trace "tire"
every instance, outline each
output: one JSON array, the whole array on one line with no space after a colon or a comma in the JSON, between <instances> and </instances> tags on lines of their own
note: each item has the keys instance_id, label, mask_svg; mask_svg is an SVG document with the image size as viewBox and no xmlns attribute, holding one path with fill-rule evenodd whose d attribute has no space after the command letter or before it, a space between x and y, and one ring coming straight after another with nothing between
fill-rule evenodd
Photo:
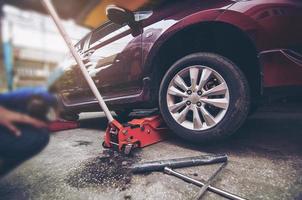
<instances>
[{"instance_id":1,"label":"tire","mask_svg":"<svg viewBox=\"0 0 302 200\"><path fill-rule=\"evenodd\" d=\"M243 124L249 112L250 100L250 96L248 83L244 75L236 65L225 57L211 53L194 53L179 60L169 68L161 82L159 93L159 105L161 113L168 127L174 131L177 135L186 140L199 143L222 139L231 135ZM176 83L175 79L176 75L180 76L188 72L189 80L198 83L193 91L194 95L193 94L188 97L180 97L182 102L187 101L182 111L172 111L176 105L168 107L168 104L171 103L170 99L177 99L178 97L173 98L174 92L171 92L171 87ZM200 97L205 94L212 88L222 85L223 81L225 89L214 95L205 97ZM201 75L206 72L205 70L211 71L211 75L208 82L204 86L200 86ZM211 101L216 98L222 98L226 103L219 105L224 108L212 106L203 101ZM180 123L183 119L181 113L188 108L192 108L192 111L189 110L184 122ZM196 120L195 116L199 116L200 120ZM186 85L192 87L186 80ZM211 114L212 118L208 117L207 113ZM190 121L190 113L192 117L192 124ZM213 117L217 113L217 120ZM196 70L199 70L196 76ZM183 91L187 95L186 90ZM192 74L190 73L193 67ZM191 100L188 103L187 99ZM197 77L193 79L190 77ZM181 90L177 85L176 87ZM195 90L199 90L197 93Z\"/></svg>"},{"instance_id":2,"label":"tire","mask_svg":"<svg viewBox=\"0 0 302 200\"><path fill-rule=\"evenodd\" d=\"M50 106L43 98L43 97L38 96L34 96L28 100L26 107L26 112L32 117L45 121L47 121L47 114L50 108Z\"/></svg>"},{"instance_id":3,"label":"tire","mask_svg":"<svg viewBox=\"0 0 302 200\"><path fill-rule=\"evenodd\" d=\"M68 121L78 121L79 119L79 114L70 112L63 112L59 114L61 119Z\"/></svg>"},{"instance_id":4,"label":"tire","mask_svg":"<svg viewBox=\"0 0 302 200\"><path fill-rule=\"evenodd\" d=\"M121 110L116 110L115 112L117 116L117 119L120 121L125 122L129 120L130 118L130 113L133 111L130 109L125 109Z\"/></svg>"}]
</instances>

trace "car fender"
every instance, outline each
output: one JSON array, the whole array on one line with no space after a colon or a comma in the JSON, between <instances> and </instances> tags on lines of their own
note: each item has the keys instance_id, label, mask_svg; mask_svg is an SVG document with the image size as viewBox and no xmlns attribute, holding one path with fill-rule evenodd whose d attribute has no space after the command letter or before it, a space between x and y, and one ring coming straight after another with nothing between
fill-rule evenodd
<instances>
[{"instance_id":1,"label":"car fender","mask_svg":"<svg viewBox=\"0 0 302 200\"><path fill-rule=\"evenodd\" d=\"M151 73L152 69L153 60L162 46L171 38L180 31L186 28L202 23L211 22L216 20L227 8L223 8L221 9L213 9L201 11L185 17L185 18L179 20L169 19L162 20L151 25L145 28L146 30L143 34L143 38L144 42L143 47L143 63L145 63L144 70L146 74ZM150 34L153 38L148 38Z\"/></svg>"},{"instance_id":2,"label":"car fender","mask_svg":"<svg viewBox=\"0 0 302 200\"><path fill-rule=\"evenodd\" d=\"M240 12L231 10L228 10L225 12L216 19L216 22L219 22L228 24L240 30L247 35L250 40L251 40L255 47L258 52L262 51L264 49L268 48L268 35L256 20Z\"/></svg>"}]
</instances>

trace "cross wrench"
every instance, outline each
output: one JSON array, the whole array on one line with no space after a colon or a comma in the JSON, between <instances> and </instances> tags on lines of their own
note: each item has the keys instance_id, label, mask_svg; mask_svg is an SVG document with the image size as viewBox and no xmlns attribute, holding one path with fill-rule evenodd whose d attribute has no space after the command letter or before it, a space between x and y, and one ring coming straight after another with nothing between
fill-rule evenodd
<instances>
[{"instance_id":1,"label":"cross wrench","mask_svg":"<svg viewBox=\"0 0 302 200\"><path fill-rule=\"evenodd\" d=\"M165 174L172 175L185 181L193 184L197 186L202 187L206 184L199 181L182 174L175 171L170 168L166 167L164 169ZM240 197L234 194L232 194L228 192L217 188L209 185L208 190L224 197L233 200L247 200L247 199Z\"/></svg>"},{"instance_id":2,"label":"cross wrench","mask_svg":"<svg viewBox=\"0 0 302 200\"><path fill-rule=\"evenodd\" d=\"M214 180L218 175L224 168L227 164L227 162L224 162L223 164L219 166L219 167L214 173L201 188L200 190L197 194L194 199L199 200L201 200L207 190Z\"/></svg>"}]
</instances>

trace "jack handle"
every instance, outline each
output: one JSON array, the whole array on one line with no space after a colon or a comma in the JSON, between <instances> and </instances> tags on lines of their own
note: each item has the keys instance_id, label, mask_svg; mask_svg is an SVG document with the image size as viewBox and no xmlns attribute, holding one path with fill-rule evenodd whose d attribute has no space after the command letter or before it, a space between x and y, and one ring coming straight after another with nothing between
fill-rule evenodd
<instances>
[{"instance_id":1,"label":"jack handle","mask_svg":"<svg viewBox=\"0 0 302 200\"><path fill-rule=\"evenodd\" d=\"M88 84L94 95L98 101L98 102L105 114L109 122L110 123L114 121L114 119L106 104L101 95L95 84L86 69L85 65L82 60L81 57L74 47L70 38L65 30L59 17L51 1L52 0L41 0L41 1L43 5L46 9L55 23L60 33L69 49L80 68Z\"/></svg>"}]
</instances>

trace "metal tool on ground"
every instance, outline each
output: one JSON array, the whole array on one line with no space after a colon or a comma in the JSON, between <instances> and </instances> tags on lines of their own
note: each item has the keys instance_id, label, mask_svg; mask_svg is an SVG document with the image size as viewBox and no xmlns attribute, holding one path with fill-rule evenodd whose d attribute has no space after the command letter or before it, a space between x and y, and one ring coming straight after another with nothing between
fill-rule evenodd
<instances>
[{"instance_id":1,"label":"metal tool on ground","mask_svg":"<svg viewBox=\"0 0 302 200\"><path fill-rule=\"evenodd\" d=\"M136 164L131 167L131 171L134 173L142 173L156 171L163 171L165 167L177 168L190 167L195 166L212 164L219 163L226 163L228 158L227 155L203 155L201 156L191 157L174 159L155 161L147 162L139 164Z\"/></svg>"},{"instance_id":2,"label":"metal tool on ground","mask_svg":"<svg viewBox=\"0 0 302 200\"><path fill-rule=\"evenodd\" d=\"M211 184L218 175L225 167L227 164L227 162L224 162L223 164L219 166L219 167L211 176L207 181L201 188L197 194L196 194L194 199L197 200L201 200Z\"/></svg>"},{"instance_id":3,"label":"metal tool on ground","mask_svg":"<svg viewBox=\"0 0 302 200\"><path fill-rule=\"evenodd\" d=\"M169 175L172 175L185 181L189 183L193 184L197 186L202 187L206 184L202 182L194 179L185 175L175 171L172 169L168 167L165 167L164 172ZM244 198L240 197L236 195L221 189L214 187L210 185L208 186L208 190L221 196L232 200L247 200Z\"/></svg>"},{"instance_id":4,"label":"metal tool on ground","mask_svg":"<svg viewBox=\"0 0 302 200\"><path fill-rule=\"evenodd\" d=\"M60 33L81 70L82 73L90 88L97 100L100 106L104 112L108 120L108 127L106 131L105 138L104 146L124 153L129 154L131 150L138 147L142 147L156 143L164 139L163 133L163 129L161 129L159 124L161 124L162 120L160 116L157 116L145 119L139 120L134 120L130 122L127 126L124 126L116 120L113 117L100 93L93 80L90 76L83 61L85 59L89 59L86 57L82 58L73 45L70 38L66 32L56 11L52 4L51 0L40 0L46 9L49 13L56 25ZM107 9L107 14L115 11L118 12L124 12L120 8L117 10L113 10L115 8Z\"/></svg>"}]
</instances>

